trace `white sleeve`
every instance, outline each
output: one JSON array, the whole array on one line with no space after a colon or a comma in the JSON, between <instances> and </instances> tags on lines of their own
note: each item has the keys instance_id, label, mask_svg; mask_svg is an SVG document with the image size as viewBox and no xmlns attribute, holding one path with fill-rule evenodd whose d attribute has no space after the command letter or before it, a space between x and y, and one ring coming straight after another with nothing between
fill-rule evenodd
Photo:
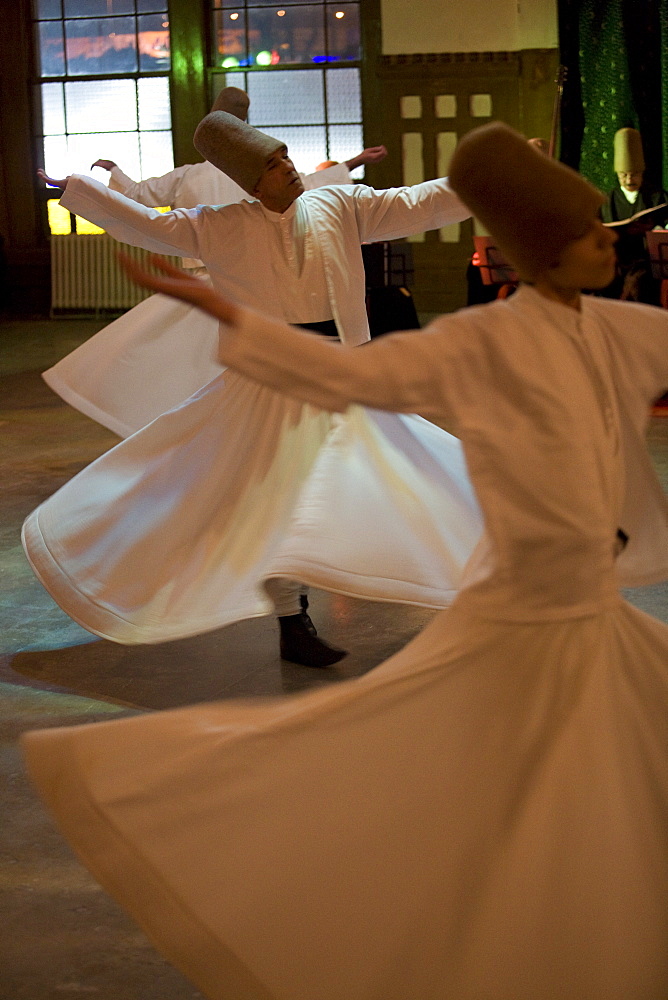
<instances>
[{"instance_id":1,"label":"white sleeve","mask_svg":"<svg viewBox=\"0 0 668 1000\"><path fill-rule=\"evenodd\" d=\"M378 191L366 186L354 186L353 191L361 242L371 242L393 239L418 233L468 219L472 214L451 189L447 177L414 185Z\"/></svg>"},{"instance_id":2,"label":"white sleeve","mask_svg":"<svg viewBox=\"0 0 668 1000\"><path fill-rule=\"evenodd\" d=\"M159 207L172 206L177 198L177 192L184 174L188 171L191 165L183 165L163 175L136 182L130 178L117 167L112 168L110 186L112 190L119 191L132 200L149 207Z\"/></svg>"},{"instance_id":3,"label":"white sleeve","mask_svg":"<svg viewBox=\"0 0 668 1000\"><path fill-rule=\"evenodd\" d=\"M345 163L340 163L326 169L318 170L311 174L300 174L305 190L311 190L323 186L352 184L350 173Z\"/></svg>"},{"instance_id":4,"label":"white sleeve","mask_svg":"<svg viewBox=\"0 0 668 1000\"><path fill-rule=\"evenodd\" d=\"M121 168L115 165L110 172L109 188L120 193L125 193L129 187L133 186L136 182L121 170Z\"/></svg>"},{"instance_id":5,"label":"white sleeve","mask_svg":"<svg viewBox=\"0 0 668 1000\"><path fill-rule=\"evenodd\" d=\"M119 241L134 246L141 247L155 253L200 258L198 218L199 209L179 209L166 213L160 213L155 209L145 207L112 190L95 180L79 175L71 175L60 203L63 207L102 228Z\"/></svg>"},{"instance_id":6,"label":"white sleeve","mask_svg":"<svg viewBox=\"0 0 668 1000\"><path fill-rule=\"evenodd\" d=\"M240 324L233 329L221 325L219 356L222 363L263 384L300 400L331 411L344 411L352 402L379 409L406 413L419 412L433 419L443 417L444 404L440 387L443 364L444 343L456 322L449 317L440 319L424 330L388 334L360 347L347 347L243 308Z\"/></svg>"}]
</instances>

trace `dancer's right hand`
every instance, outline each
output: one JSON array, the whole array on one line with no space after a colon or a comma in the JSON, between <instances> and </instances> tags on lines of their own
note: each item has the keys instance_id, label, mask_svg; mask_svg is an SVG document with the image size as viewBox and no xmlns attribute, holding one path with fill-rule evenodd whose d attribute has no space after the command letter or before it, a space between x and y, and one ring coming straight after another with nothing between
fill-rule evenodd
<instances>
[{"instance_id":1,"label":"dancer's right hand","mask_svg":"<svg viewBox=\"0 0 668 1000\"><path fill-rule=\"evenodd\" d=\"M145 288L189 302L231 327L238 325L241 314L239 309L232 301L225 298L207 283L170 264L159 256L151 255L148 260L161 274L157 274L119 250L118 258L123 268L135 282Z\"/></svg>"}]
</instances>

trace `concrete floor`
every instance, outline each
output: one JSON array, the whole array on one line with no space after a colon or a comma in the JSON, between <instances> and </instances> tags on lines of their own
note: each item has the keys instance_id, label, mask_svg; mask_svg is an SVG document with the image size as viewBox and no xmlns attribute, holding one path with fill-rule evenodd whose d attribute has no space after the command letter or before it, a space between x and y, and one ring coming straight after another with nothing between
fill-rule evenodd
<instances>
[{"instance_id":1,"label":"concrete floor","mask_svg":"<svg viewBox=\"0 0 668 1000\"><path fill-rule=\"evenodd\" d=\"M296 691L364 673L406 643L433 615L428 611L345 599L315 592L312 597L313 616L324 635L351 650L350 656L329 671L315 671L283 663L278 656L276 623L271 619L252 620L192 639L146 647L124 647L92 637L61 612L32 575L20 547L20 526L26 514L118 438L62 403L45 385L38 374L104 324L88 320L0 323L0 457L2 472L0 491L0 816L0 1000L60 1000L87 995L108 1000L190 1000L201 995L156 953L138 929L97 886L63 843L27 782L17 744L21 732L34 728L67 725L215 699ZM668 418L654 418L649 432L652 455L668 493ZM668 622L668 586L662 585L628 593L632 602Z\"/></svg>"}]
</instances>

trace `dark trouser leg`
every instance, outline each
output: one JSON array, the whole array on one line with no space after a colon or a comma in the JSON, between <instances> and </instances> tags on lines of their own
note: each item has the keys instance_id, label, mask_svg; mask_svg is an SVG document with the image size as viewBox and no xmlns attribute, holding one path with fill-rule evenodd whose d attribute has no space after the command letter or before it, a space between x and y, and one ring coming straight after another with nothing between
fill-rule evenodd
<instances>
[{"instance_id":1,"label":"dark trouser leg","mask_svg":"<svg viewBox=\"0 0 668 1000\"><path fill-rule=\"evenodd\" d=\"M275 605L280 629L280 650L282 658L291 662L312 667L324 667L332 665L347 655L346 651L332 646L320 638L307 612L308 598L302 587L294 581L282 579L270 580L267 588Z\"/></svg>"}]
</instances>

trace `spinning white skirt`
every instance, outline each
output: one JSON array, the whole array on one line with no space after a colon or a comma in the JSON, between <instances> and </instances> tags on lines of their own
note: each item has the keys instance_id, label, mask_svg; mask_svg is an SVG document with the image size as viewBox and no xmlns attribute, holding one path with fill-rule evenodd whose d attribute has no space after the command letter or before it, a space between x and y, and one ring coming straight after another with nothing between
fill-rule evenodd
<instances>
[{"instance_id":1,"label":"spinning white skirt","mask_svg":"<svg viewBox=\"0 0 668 1000\"><path fill-rule=\"evenodd\" d=\"M99 881L127 908L161 951L212 1000L650 1000L668 997L668 756L666 750L668 628L618 600L583 618L524 624L487 621L466 614L466 590L451 609L442 612L409 646L364 677L289 699L209 704L107 723L39 732L26 737L25 747L32 776L71 844Z\"/></svg>"},{"instance_id":2,"label":"spinning white skirt","mask_svg":"<svg viewBox=\"0 0 668 1000\"><path fill-rule=\"evenodd\" d=\"M90 632L123 643L149 643L181 638L273 610L262 583L278 576L353 596L442 608L451 602L462 582L463 570L482 533L481 517L458 439L420 417L389 414L357 407L338 417L291 400L229 371L223 373L183 405L167 413L93 462L30 515L24 526L24 547L35 572L59 605Z\"/></svg>"},{"instance_id":3,"label":"spinning white skirt","mask_svg":"<svg viewBox=\"0 0 668 1000\"><path fill-rule=\"evenodd\" d=\"M69 404L122 437L127 437L163 413L184 401L224 370L217 360L218 338L218 322L200 310L162 295L153 295L140 303L86 341L42 375L47 384Z\"/></svg>"}]
</instances>

